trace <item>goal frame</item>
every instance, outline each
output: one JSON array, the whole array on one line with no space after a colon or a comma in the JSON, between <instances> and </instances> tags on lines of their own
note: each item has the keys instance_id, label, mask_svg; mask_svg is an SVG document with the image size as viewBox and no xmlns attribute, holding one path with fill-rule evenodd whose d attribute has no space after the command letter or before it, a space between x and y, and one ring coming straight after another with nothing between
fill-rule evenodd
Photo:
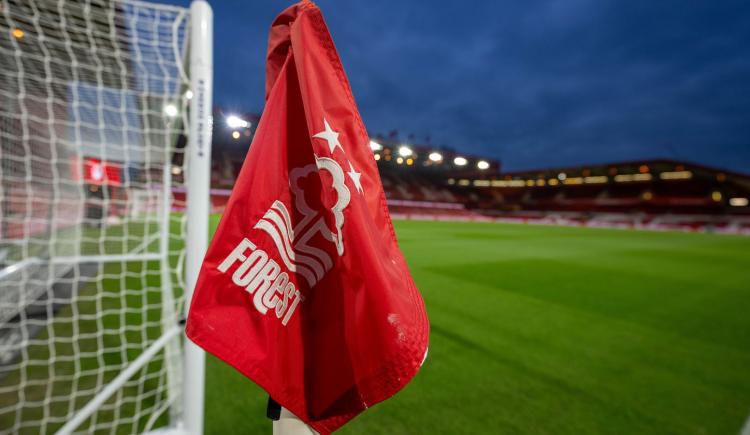
<instances>
[{"instance_id":1,"label":"goal frame","mask_svg":"<svg viewBox=\"0 0 750 435\"><path fill-rule=\"evenodd\" d=\"M205 352L184 336L184 320L187 315L202 261L208 246L212 125L213 49L213 11L206 0L192 0L190 8L189 56L189 83L193 96L190 100L189 123L186 156L188 160L187 171L186 198L187 234L185 245L185 276L184 303L181 323L163 331L161 336L147 348L83 407L63 426L56 433L60 435L71 434L135 374L147 364L153 357L176 341L182 348L182 360L181 411L167 428L161 428L154 432L177 434L198 435L203 434L204 413ZM168 262L163 262L161 275L170 274ZM164 175L170 177L171 163L165 162ZM169 395L177 394L172 389L174 385L171 381Z\"/></svg>"}]
</instances>

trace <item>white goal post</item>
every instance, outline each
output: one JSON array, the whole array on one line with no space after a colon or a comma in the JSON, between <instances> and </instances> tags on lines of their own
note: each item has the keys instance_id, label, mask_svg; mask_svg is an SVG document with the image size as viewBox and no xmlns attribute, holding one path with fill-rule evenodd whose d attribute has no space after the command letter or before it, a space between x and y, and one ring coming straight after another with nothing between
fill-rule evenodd
<instances>
[{"instance_id":1,"label":"white goal post","mask_svg":"<svg viewBox=\"0 0 750 435\"><path fill-rule=\"evenodd\" d=\"M189 8L132 0L0 0L0 434L139 433L154 431L193 434L203 433L204 353L184 337L184 319L208 241L211 167L213 15L206 0L194 0Z\"/></svg>"}]
</instances>

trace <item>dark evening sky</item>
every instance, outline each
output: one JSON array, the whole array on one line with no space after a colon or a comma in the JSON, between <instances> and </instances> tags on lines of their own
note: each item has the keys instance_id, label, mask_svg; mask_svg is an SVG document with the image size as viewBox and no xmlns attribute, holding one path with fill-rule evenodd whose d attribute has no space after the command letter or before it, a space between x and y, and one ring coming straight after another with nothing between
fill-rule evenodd
<instances>
[{"instance_id":1,"label":"dark evening sky","mask_svg":"<svg viewBox=\"0 0 750 435\"><path fill-rule=\"evenodd\" d=\"M412 133L420 143L428 135L434 145L446 145L462 152L501 159L505 169L523 169L659 157L688 160L750 173L750 2L745 0L677 1L534 0L523 2L499 1L346 1L318 0L340 54L366 125L372 135L397 129L404 140ZM229 110L260 112L263 106L264 62L268 28L275 16L291 2L275 1L212 1L215 17L215 103Z\"/></svg>"}]
</instances>

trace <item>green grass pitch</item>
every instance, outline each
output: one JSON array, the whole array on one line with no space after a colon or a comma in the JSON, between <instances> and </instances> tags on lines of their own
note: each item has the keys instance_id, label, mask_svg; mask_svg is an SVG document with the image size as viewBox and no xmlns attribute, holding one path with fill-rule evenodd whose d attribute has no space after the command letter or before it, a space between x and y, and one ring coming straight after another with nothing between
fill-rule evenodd
<instances>
[{"instance_id":1,"label":"green grass pitch","mask_svg":"<svg viewBox=\"0 0 750 435\"><path fill-rule=\"evenodd\" d=\"M370 409L343 428L340 434L667 434L737 434L750 413L750 237L480 223L456 223L395 221L401 247L424 297L431 322L430 353L420 373L406 389L389 400ZM22 409L23 433L40 433L33 425L49 417L61 418L48 429L59 428L71 405L66 400L53 403L47 416L42 407L45 396L66 397L75 382L77 390L94 388L101 364L111 368L104 376L110 380L121 366L141 352L142 326L152 339L159 335L159 263L108 264L99 280L111 294L63 308L40 338L41 343L51 331L58 341L53 346L35 345L26 350L35 364L28 367L24 397L35 404ZM228 366L209 355L207 362L205 425L207 435L271 433L271 423L265 417L266 394ZM120 226L107 230L112 243L86 247L115 253L142 243L145 228ZM126 388L129 395L144 397L139 391L152 391L142 405L151 407L159 394L153 387L165 384L159 360L146 367L147 378ZM61 358L77 351L95 352L98 345L90 333L102 328L112 331L130 328L137 332L102 336L110 351L74 361ZM9 373L0 379L0 409L15 405L20 372ZM136 412L136 402L113 404L96 415L99 423L126 417ZM0 414L0 433L14 427L16 412ZM119 427L118 434L142 429L146 418ZM74 313L94 315L88 320L69 321ZM97 296L97 287L91 284L81 295ZM91 397L78 395L73 405L80 407ZM129 293L118 294L115 289L126 283ZM45 362L53 353L57 358L53 366ZM132 313L121 316L123 306L132 308ZM48 384L51 369L57 381Z\"/></svg>"},{"instance_id":2,"label":"green grass pitch","mask_svg":"<svg viewBox=\"0 0 750 435\"><path fill-rule=\"evenodd\" d=\"M400 244L425 299L431 323L430 353L423 369L406 389L389 400L370 409L343 428L340 434L598 434L602 433L655 434L738 434L750 411L750 238L715 235L476 223L395 222ZM270 422L264 417L266 396L257 386L211 356L207 363L206 404L206 433L211 434L270 433Z\"/></svg>"}]
</instances>

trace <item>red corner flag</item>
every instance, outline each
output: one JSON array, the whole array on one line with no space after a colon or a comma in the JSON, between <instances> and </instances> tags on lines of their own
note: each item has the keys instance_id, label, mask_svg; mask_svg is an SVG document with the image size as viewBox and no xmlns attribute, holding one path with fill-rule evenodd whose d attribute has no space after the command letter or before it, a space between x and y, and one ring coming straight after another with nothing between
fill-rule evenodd
<instances>
[{"instance_id":1,"label":"red corner flag","mask_svg":"<svg viewBox=\"0 0 750 435\"><path fill-rule=\"evenodd\" d=\"M192 301L186 335L201 347L225 361L265 389L272 398L322 434L332 432L367 408L394 395L414 377L426 356L429 324L421 298L399 250L366 129L357 110L345 73L318 7L305 0L285 10L274 22L270 33L267 66L266 107L245 162L203 264Z\"/></svg>"}]
</instances>

